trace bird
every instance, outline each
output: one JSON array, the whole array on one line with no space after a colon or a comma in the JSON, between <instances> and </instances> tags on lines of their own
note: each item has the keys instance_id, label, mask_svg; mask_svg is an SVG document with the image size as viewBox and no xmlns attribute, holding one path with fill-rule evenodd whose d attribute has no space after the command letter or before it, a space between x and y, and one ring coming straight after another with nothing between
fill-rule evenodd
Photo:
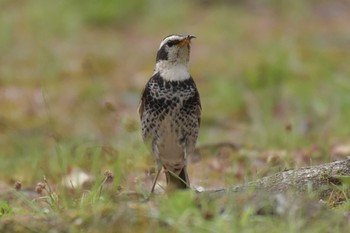
<instances>
[{"instance_id":1,"label":"bird","mask_svg":"<svg viewBox=\"0 0 350 233\"><path fill-rule=\"evenodd\" d=\"M162 169L164 169L167 184L166 191L191 188L187 170L187 162L188 158L194 151L199 132L202 108L199 93L195 83L189 71L189 64L191 40L196 37L192 35L176 34L172 34L163 39L157 52L155 69L153 74L146 84L142 92L138 112L140 117L142 136L145 143L150 149L156 160L156 175L152 184L151 193L153 193L159 176Z\"/></svg>"}]
</instances>

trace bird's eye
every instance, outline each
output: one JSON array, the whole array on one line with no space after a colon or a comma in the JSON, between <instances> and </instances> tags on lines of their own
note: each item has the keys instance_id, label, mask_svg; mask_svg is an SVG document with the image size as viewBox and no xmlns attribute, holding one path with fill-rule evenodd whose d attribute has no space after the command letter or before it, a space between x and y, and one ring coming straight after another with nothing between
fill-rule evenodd
<instances>
[{"instance_id":1,"label":"bird's eye","mask_svg":"<svg viewBox=\"0 0 350 233\"><path fill-rule=\"evenodd\" d=\"M171 47L181 42L178 40L175 40L167 42L167 44L170 48Z\"/></svg>"}]
</instances>

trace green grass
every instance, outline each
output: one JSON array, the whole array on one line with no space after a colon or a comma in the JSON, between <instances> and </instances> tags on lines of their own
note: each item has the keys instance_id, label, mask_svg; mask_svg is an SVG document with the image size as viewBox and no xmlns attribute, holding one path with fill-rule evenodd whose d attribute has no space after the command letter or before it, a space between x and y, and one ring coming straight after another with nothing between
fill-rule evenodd
<instances>
[{"instance_id":1,"label":"green grass","mask_svg":"<svg viewBox=\"0 0 350 233\"><path fill-rule=\"evenodd\" d=\"M156 51L162 38L171 33L188 33L198 36L193 42L191 58L191 72L200 91L203 109L199 146L229 141L243 146L239 151L224 147L202 151L200 160L189 165L191 181L194 185L215 188L232 185L290 168L323 163L347 157L331 152L338 146L349 145L350 94L349 65L350 56L348 42L350 36L346 0L337 3L321 1L266 1L229 3L225 1L214 2L208 1L139 1L63 1L51 2L42 0L22 1L2 0L0 7L0 232L110 232L220 232L344 232L349 226L349 191L345 186L342 205L334 207L335 196L321 205L318 199L310 194L288 203L294 203L295 209L288 212L276 213L268 209L275 206L273 197L254 198L250 192L217 199L197 195L190 191L156 195L146 202L151 183L149 174L154 163L141 138L137 112L137 106L142 88L152 73ZM62 184L66 176L77 170L86 172L90 180L82 186L73 187ZM45 180L51 188L39 195L35 191L36 184ZM106 184L103 174L107 169L114 173L114 182ZM16 180L22 182L22 190L16 191L13 187Z\"/></svg>"}]
</instances>

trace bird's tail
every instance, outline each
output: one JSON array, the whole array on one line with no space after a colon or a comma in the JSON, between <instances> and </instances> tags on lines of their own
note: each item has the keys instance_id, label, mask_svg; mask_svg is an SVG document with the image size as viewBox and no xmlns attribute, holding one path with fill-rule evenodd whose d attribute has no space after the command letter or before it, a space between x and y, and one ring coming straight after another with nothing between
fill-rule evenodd
<instances>
[{"instance_id":1,"label":"bird's tail","mask_svg":"<svg viewBox=\"0 0 350 233\"><path fill-rule=\"evenodd\" d=\"M167 186L167 190L181 189L185 189L190 188L190 185L188 175L186 168L187 167L184 167L179 174L180 175L177 175L174 173L170 171L167 171L165 172L166 176Z\"/></svg>"}]
</instances>

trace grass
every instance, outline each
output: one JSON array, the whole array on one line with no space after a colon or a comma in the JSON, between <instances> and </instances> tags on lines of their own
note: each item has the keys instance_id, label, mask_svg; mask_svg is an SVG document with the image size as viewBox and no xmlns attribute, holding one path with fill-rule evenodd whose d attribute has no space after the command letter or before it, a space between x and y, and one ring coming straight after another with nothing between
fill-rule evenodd
<instances>
[{"instance_id":1,"label":"grass","mask_svg":"<svg viewBox=\"0 0 350 233\"><path fill-rule=\"evenodd\" d=\"M145 202L150 188L153 161L141 139L137 111L140 92L153 70L156 50L161 39L168 34L180 32L196 35L191 54L191 72L201 93L203 116L198 146L227 142L243 145L240 150L233 150L228 147L210 148L201 152L201 158L194 157L189 167L191 180L194 185L209 188L225 187L271 174L285 169L322 163L345 158L349 152L341 153L336 149L350 145L348 122L350 116L349 51L348 2L339 0L335 2L315 1L308 3L301 1L266 1L229 3L225 1L214 3L209 1L177 2L151 0L140 3L136 1L96 1L73 2L66 0L51 3L41 0L23 2L2 0L0 4L0 132L0 232L116 232L198 232L344 232L349 226L349 191L345 186L342 205L334 205L334 199L323 200L322 204L311 193L296 199L287 196L284 204L294 206L290 211L277 210L276 197L267 195L257 199L250 193L237 194L216 200L187 191L155 196ZM63 182L85 175L88 180L74 185ZM104 174L108 169L114 174L113 182L107 182ZM46 185L39 195L35 190L39 181ZM21 190L12 188L17 180L21 182Z\"/></svg>"}]
</instances>

